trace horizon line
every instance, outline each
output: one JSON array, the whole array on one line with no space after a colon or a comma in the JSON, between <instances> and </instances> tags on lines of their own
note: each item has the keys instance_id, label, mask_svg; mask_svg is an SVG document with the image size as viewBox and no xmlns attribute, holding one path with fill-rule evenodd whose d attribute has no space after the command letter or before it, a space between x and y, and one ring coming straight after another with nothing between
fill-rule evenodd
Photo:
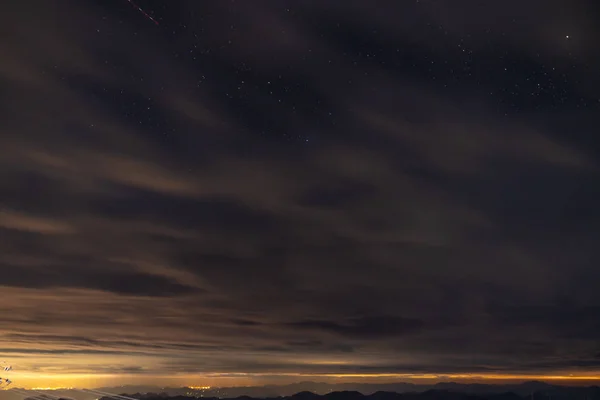
<instances>
[{"instance_id":1,"label":"horizon line","mask_svg":"<svg viewBox=\"0 0 600 400\"><path fill-rule=\"evenodd\" d=\"M401 378L411 380L435 381L430 384L450 383L467 384L473 383L491 385L499 385L507 381L516 384L522 384L530 382L552 383L557 382L565 383L570 382L600 382L600 375L527 375L505 374L480 374L476 375L460 374L444 375L424 374L420 375L376 374L311 374L307 375L301 374L267 374L271 376L307 376L335 378ZM163 390L185 388L195 390L207 390L227 388L249 388L271 386L283 387L301 383L309 383L337 385L389 385L398 384L419 385L421 382L412 382L404 380L395 380L382 382L335 382L301 381L276 384L234 385L212 386L206 385L190 384L162 386L140 383L135 383L116 385L106 385L81 387L77 386L16 386L10 389L6 388L5 390L17 389L50 391L86 389L113 389L121 387L136 386L152 388L159 388Z\"/></svg>"}]
</instances>

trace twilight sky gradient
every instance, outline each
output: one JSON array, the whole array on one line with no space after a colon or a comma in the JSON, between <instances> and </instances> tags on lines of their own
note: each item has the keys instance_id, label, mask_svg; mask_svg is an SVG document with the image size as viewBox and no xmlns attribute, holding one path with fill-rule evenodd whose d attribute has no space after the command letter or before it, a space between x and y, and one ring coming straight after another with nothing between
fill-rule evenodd
<instances>
[{"instance_id":1,"label":"twilight sky gradient","mask_svg":"<svg viewBox=\"0 0 600 400\"><path fill-rule=\"evenodd\" d=\"M14 364L14 380L22 387L151 382L160 376L165 383L227 385L316 379L400 379L401 375L568 375L600 378L600 214L599 155L600 55L593 2L569 0L301 0L137 1L161 25L157 26L124 0L21 0L2 4L0 29L0 356Z\"/></svg>"}]
</instances>

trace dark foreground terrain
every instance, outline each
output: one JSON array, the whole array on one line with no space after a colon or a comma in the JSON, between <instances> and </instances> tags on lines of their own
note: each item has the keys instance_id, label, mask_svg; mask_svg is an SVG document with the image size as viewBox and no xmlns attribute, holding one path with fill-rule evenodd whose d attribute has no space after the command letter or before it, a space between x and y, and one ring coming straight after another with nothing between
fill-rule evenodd
<instances>
[{"instance_id":1,"label":"dark foreground terrain","mask_svg":"<svg viewBox=\"0 0 600 400\"><path fill-rule=\"evenodd\" d=\"M544 382L533 381L516 384L494 385L478 384L440 383L432 385L419 385L400 383L379 385L365 384L354 384L353 387L360 387L362 391L350 390L332 390L346 384L329 385L330 393L320 394L305 390L289 395L283 394L291 389L308 385L318 390L326 390L326 387L319 387L319 383L307 382L290 385L224 388L166 388L159 393L149 391L135 392L104 387L105 392L120 393L120 398L106 396L98 398L90 397L99 400L127 400L122 396L140 400L304 400L572 400L600 400L600 387L596 386L580 387L552 385ZM82 399L81 393L76 393L69 390L62 392L60 400ZM38 391L35 395L24 400L55 400L58 393L48 396ZM376 386L380 390L373 390ZM381 390L383 385L386 390Z\"/></svg>"},{"instance_id":2,"label":"dark foreground terrain","mask_svg":"<svg viewBox=\"0 0 600 400\"><path fill-rule=\"evenodd\" d=\"M204 400L563 400L571 399L584 400L600 400L600 387L596 386L590 387L572 387L550 386L544 390L534 391L528 394L518 394L512 391L500 392L492 390L485 384L480 387L472 387L470 392L460 391L450 389L438 390L434 389L421 392L409 392L403 393L379 391L369 395L365 395L356 391L337 391L322 395L309 392L302 392L289 396L283 396L259 398L247 396L241 396L230 398L209 397L199 396ZM164 394L155 394L151 393L143 394L136 393L128 395L137 399L146 400L195 400L199 397L182 395L172 396ZM114 398L105 397L100 400L115 400Z\"/></svg>"},{"instance_id":3,"label":"dark foreground terrain","mask_svg":"<svg viewBox=\"0 0 600 400\"><path fill-rule=\"evenodd\" d=\"M157 397L178 399L200 397L207 399L217 398L222 399L252 398L254 399L323 400L352 399L356 397L362 400L398 400L422 393L426 397L425 393L432 391L427 395L432 396L436 393L461 393L465 395L489 396L513 393L522 398L535 398L539 399L548 398L579 398L587 400L592 400L598 393L598 387L580 385L576 386L556 385L540 381L531 381L516 383L509 383L487 384L446 382L423 384L403 382L377 383L331 383L307 381L281 385L248 386L244 387L163 388L144 386L107 387L98 389L110 393L127 393L132 397L152 400ZM79 394L73 393L74 398L80 398Z\"/></svg>"}]
</instances>

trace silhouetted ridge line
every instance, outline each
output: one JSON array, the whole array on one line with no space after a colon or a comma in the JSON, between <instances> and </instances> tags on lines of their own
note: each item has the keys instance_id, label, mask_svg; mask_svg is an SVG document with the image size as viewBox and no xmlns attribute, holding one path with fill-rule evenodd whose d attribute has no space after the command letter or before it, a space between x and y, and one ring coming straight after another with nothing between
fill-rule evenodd
<instances>
[{"instance_id":1,"label":"silhouetted ridge line","mask_svg":"<svg viewBox=\"0 0 600 400\"><path fill-rule=\"evenodd\" d=\"M303 391L290 396L290 399L297 400L313 400L318 399L319 395L309 391Z\"/></svg>"},{"instance_id":2,"label":"silhouetted ridge line","mask_svg":"<svg viewBox=\"0 0 600 400\"><path fill-rule=\"evenodd\" d=\"M406 392L402 393L385 391L378 391L369 395L365 395L357 391L335 391L322 395L304 391L288 396L254 397L245 395L233 397L203 396L184 396L180 395L169 397L154 395L153 396L136 394L129 396L144 400L195 400L200 397L204 400L533 400L555 400L600 400L600 390L597 386L591 387L566 387L554 386L546 384L540 385L536 382L534 386L530 383L521 385L503 385L499 387L513 386L522 391L529 388L536 387L545 389L522 394L518 394L512 391L496 392L490 392L492 385L477 385L441 384L442 387L451 387L451 389L430 389L420 392ZM480 391L478 393L456 390L460 388L465 389L465 386L469 386L467 389ZM100 400L113 400L108 397L104 397Z\"/></svg>"}]
</instances>

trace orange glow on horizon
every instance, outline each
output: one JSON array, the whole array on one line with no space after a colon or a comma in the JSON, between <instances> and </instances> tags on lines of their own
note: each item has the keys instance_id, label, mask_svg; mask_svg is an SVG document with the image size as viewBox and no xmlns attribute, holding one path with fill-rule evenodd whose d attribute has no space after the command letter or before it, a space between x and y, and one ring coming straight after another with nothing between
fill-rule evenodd
<instances>
[{"instance_id":1,"label":"orange glow on horizon","mask_svg":"<svg viewBox=\"0 0 600 400\"><path fill-rule=\"evenodd\" d=\"M462 374L397 374L393 373L371 374L350 373L344 374L286 373L266 372L264 373L232 373L224 374L214 373L173 376L149 376L94 374L38 374L30 373L22 374L15 383L16 387L33 390L68 390L73 388L132 385L155 385L157 380L161 380L165 387L185 386L195 390L207 390L215 387L263 385L267 382L271 383L269 377L275 377L288 378L285 382L281 381L282 384L294 382L308 378L321 379L331 382L384 383L406 381L424 381L435 382L450 381L465 382L472 381L494 383L502 381L527 381L534 380L565 383L569 382L574 383L595 382L600 381L600 372L591 372L585 375L564 373L544 374L482 374L478 373Z\"/></svg>"},{"instance_id":2,"label":"orange glow on horizon","mask_svg":"<svg viewBox=\"0 0 600 400\"><path fill-rule=\"evenodd\" d=\"M581 376L575 375L530 375L508 374L435 374L396 374L392 373L386 374L350 374L320 374L316 375L308 374L299 374L302 376L319 376L341 378L398 378L421 379L473 379L496 380L578 380L600 380L600 375L585 375Z\"/></svg>"}]
</instances>

